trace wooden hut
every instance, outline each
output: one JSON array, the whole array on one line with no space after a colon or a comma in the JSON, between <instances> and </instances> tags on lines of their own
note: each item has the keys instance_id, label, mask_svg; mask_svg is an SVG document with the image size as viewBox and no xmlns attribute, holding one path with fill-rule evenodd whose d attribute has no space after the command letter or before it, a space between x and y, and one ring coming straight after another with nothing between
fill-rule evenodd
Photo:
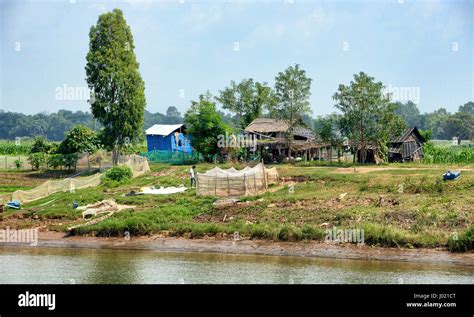
<instances>
[{"instance_id":1,"label":"wooden hut","mask_svg":"<svg viewBox=\"0 0 474 317\"><path fill-rule=\"evenodd\" d=\"M423 145L426 141L420 133L416 126L411 128L408 128L397 138L390 141L389 144L388 158L389 162L395 162L418 161L423 158Z\"/></svg>"},{"instance_id":2,"label":"wooden hut","mask_svg":"<svg viewBox=\"0 0 474 317\"><path fill-rule=\"evenodd\" d=\"M257 143L257 149L262 152L264 150L274 157L279 157L306 156L308 160L316 157L320 154L319 150L327 145L318 140L315 134L312 130L301 126L295 127L290 132L290 126L286 121L269 118L257 118L250 123L245 129L245 132L255 136ZM291 136L291 148L292 153L289 153L289 140Z\"/></svg>"}]
</instances>

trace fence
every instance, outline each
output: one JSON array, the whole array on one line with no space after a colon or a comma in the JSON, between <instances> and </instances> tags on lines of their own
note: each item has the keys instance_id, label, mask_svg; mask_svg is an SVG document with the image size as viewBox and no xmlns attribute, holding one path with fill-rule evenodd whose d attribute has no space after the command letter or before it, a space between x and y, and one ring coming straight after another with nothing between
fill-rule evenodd
<instances>
[{"instance_id":1,"label":"fence","mask_svg":"<svg viewBox=\"0 0 474 317\"><path fill-rule=\"evenodd\" d=\"M4 155L0 155L0 169L19 169L23 170L32 169L31 165L28 161L28 157L23 155L18 156ZM17 160L21 166L17 167L17 165Z\"/></svg>"},{"instance_id":2,"label":"fence","mask_svg":"<svg viewBox=\"0 0 474 317\"><path fill-rule=\"evenodd\" d=\"M189 154L181 151L162 151L157 150L153 151L140 153L141 156L146 157L149 161L154 162L167 163L175 165L189 164L193 164L197 162L202 160L202 155L198 153L193 152L193 154Z\"/></svg>"},{"instance_id":3,"label":"fence","mask_svg":"<svg viewBox=\"0 0 474 317\"><path fill-rule=\"evenodd\" d=\"M75 189L79 189L98 186L101 181L102 174L96 174L91 176L86 177L74 178L70 178L61 180L53 181L49 180L35 188L30 190L17 190L11 194L12 200L18 200L24 203L30 202L50 195L55 193L71 191L72 193Z\"/></svg>"}]
</instances>

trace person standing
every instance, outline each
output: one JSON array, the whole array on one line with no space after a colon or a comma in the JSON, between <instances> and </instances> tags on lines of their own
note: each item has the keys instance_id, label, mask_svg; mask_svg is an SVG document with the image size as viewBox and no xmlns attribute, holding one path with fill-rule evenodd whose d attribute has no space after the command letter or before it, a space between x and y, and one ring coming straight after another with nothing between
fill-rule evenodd
<instances>
[{"instance_id":1,"label":"person standing","mask_svg":"<svg viewBox=\"0 0 474 317\"><path fill-rule=\"evenodd\" d=\"M189 171L190 177L191 188L196 187L195 170L195 166L193 165L190 169Z\"/></svg>"}]
</instances>

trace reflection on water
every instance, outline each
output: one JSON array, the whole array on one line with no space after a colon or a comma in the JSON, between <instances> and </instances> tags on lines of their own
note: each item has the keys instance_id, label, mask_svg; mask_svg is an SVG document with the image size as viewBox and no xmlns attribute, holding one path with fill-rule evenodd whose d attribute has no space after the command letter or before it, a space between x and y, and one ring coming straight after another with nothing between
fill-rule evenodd
<instances>
[{"instance_id":1,"label":"reflection on water","mask_svg":"<svg viewBox=\"0 0 474 317\"><path fill-rule=\"evenodd\" d=\"M92 284L101 283L184 283L188 284L199 283L332 283L465 283L474 284L474 267L379 261L330 259L324 258L307 258L241 255L189 253L163 253L129 250L70 249L50 248L24 248L0 247L0 283L59 283L88 283Z\"/></svg>"}]
</instances>

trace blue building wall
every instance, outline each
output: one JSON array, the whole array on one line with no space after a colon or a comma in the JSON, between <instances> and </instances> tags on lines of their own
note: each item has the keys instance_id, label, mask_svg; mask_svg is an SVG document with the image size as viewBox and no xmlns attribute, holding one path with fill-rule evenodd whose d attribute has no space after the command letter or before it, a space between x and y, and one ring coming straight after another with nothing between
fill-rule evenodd
<instances>
[{"instance_id":1,"label":"blue building wall","mask_svg":"<svg viewBox=\"0 0 474 317\"><path fill-rule=\"evenodd\" d=\"M154 135L147 135L147 143L149 152L154 150L161 151L181 151L192 155L192 148L191 143L188 137L182 133L178 133L178 144L176 144L174 132L166 136Z\"/></svg>"}]
</instances>

